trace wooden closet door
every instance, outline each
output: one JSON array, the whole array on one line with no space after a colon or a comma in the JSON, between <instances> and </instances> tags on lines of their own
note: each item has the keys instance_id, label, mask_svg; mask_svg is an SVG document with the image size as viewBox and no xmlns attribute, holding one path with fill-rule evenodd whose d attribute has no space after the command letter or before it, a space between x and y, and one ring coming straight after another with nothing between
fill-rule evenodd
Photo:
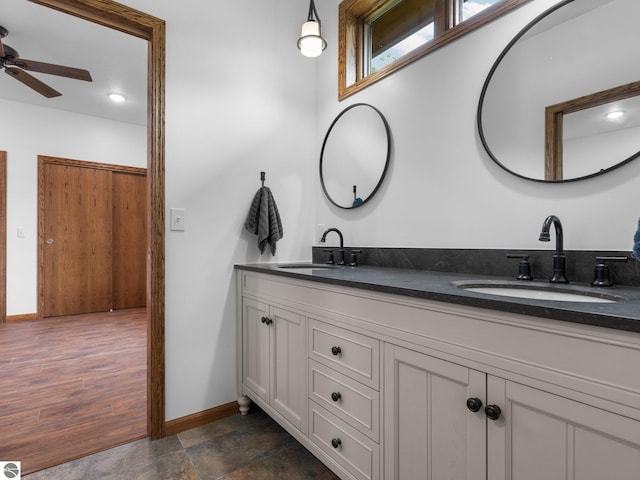
<instances>
[{"instance_id":1,"label":"wooden closet door","mask_svg":"<svg viewBox=\"0 0 640 480\"><path fill-rule=\"evenodd\" d=\"M146 302L147 214L146 175L117 172L113 172L113 309L140 307L146 306Z\"/></svg>"},{"instance_id":2,"label":"wooden closet door","mask_svg":"<svg viewBox=\"0 0 640 480\"><path fill-rule=\"evenodd\" d=\"M42 231L44 272L43 277L44 317L91 312L109 311L112 307L112 173L108 170L48 164L44 163L42 175L43 201Z\"/></svg>"}]
</instances>

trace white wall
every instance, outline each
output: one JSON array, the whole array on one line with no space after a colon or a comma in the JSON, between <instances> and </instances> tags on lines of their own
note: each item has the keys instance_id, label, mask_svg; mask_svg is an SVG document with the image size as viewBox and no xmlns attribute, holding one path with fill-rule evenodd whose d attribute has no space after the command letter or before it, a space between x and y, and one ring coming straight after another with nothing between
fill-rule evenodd
<instances>
[{"instance_id":1,"label":"white wall","mask_svg":"<svg viewBox=\"0 0 640 480\"><path fill-rule=\"evenodd\" d=\"M30 314L37 312L37 193L38 155L43 155L95 162L142 167L146 167L146 127L115 122L109 120L50 109L0 99L0 150L7 151L7 315ZM18 227L23 227L25 238L17 238Z\"/></svg>"},{"instance_id":2,"label":"white wall","mask_svg":"<svg viewBox=\"0 0 640 480\"><path fill-rule=\"evenodd\" d=\"M314 61L301 56L295 46L301 24L306 17L309 5L297 0L221 1L124 0L126 4L166 20L167 30L166 139L166 207L186 207L186 232L166 231L166 419L174 419L233 401L237 398L235 379L236 323L234 263L310 259L313 227L314 197L312 186L316 170ZM273 192L283 223L284 237L278 244L275 259L266 253L260 257L255 237L242 230L251 199L260 186L260 171L266 171L266 184Z\"/></svg>"},{"instance_id":3,"label":"white wall","mask_svg":"<svg viewBox=\"0 0 640 480\"><path fill-rule=\"evenodd\" d=\"M604 176L571 184L542 184L520 179L507 173L494 164L484 151L478 137L475 118L479 96L486 75L499 54L513 36L538 14L555 4L556 0L536 0L473 33L450 44L344 101L337 102L337 32L336 19L339 0L326 0L317 4L330 47L318 61L318 89L317 140L321 141L333 118L345 107L357 102L371 103L383 112L391 126L394 143L392 164L384 185L375 198L357 210L339 211L323 198L319 182L315 180L316 204L316 223L342 228L346 243L363 246L383 246L547 249L547 245L537 241L541 225L546 215L557 214L563 223L566 249L613 249L630 250L640 210L640 161L636 161Z\"/></svg>"}]
</instances>

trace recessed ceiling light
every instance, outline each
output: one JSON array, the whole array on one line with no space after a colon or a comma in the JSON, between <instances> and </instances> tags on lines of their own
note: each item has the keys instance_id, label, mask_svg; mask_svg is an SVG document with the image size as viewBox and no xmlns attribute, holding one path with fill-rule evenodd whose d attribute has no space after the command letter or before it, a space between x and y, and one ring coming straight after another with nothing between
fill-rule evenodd
<instances>
[{"instance_id":1,"label":"recessed ceiling light","mask_svg":"<svg viewBox=\"0 0 640 480\"><path fill-rule=\"evenodd\" d=\"M112 92L108 94L109 99L114 102L116 103L120 103L125 102L126 98L123 94Z\"/></svg>"},{"instance_id":2,"label":"recessed ceiling light","mask_svg":"<svg viewBox=\"0 0 640 480\"><path fill-rule=\"evenodd\" d=\"M610 120L613 120L621 118L624 114L624 112L622 111L613 111L606 114L606 118Z\"/></svg>"}]
</instances>

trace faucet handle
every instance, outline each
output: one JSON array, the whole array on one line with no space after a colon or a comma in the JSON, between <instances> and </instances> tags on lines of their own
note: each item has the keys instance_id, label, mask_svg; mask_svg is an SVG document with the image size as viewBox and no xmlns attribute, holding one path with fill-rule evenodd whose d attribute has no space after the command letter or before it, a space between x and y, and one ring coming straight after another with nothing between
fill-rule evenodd
<instances>
[{"instance_id":1,"label":"faucet handle","mask_svg":"<svg viewBox=\"0 0 640 480\"><path fill-rule=\"evenodd\" d=\"M352 266L357 266L357 254L361 253L361 250L359 249L352 249L350 255L350 261L349 265Z\"/></svg>"},{"instance_id":2,"label":"faucet handle","mask_svg":"<svg viewBox=\"0 0 640 480\"><path fill-rule=\"evenodd\" d=\"M516 278L519 280L534 280L531 274L531 270L529 260L528 262L529 255L511 254L506 254L507 258L520 258L519 269L519 273Z\"/></svg>"},{"instance_id":3,"label":"faucet handle","mask_svg":"<svg viewBox=\"0 0 640 480\"><path fill-rule=\"evenodd\" d=\"M591 283L592 286L610 286L614 285L609 276L609 266L604 262L627 262L629 257L623 256L599 256L595 258L597 262L594 268L594 279Z\"/></svg>"},{"instance_id":4,"label":"faucet handle","mask_svg":"<svg viewBox=\"0 0 640 480\"><path fill-rule=\"evenodd\" d=\"M334 258L333 249L324 249L324 251L328 253L326 263L329 264L333 264L335 263Z\"/></svg>"}]
</instances>

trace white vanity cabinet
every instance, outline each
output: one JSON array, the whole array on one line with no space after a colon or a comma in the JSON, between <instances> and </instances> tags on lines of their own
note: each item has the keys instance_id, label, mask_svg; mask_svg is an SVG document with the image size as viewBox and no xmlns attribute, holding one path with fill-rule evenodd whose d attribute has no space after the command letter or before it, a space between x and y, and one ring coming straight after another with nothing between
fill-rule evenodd
<instances>
[{"instance_id":1,"label":"white vanity cabinet","mask_svg":"<svg viewBox=\"0 0 640 480\"><path fill-rule=\"evenodd\" d=\"M385 480L397 479L408 480L415 479L486 480L486 420L483 412L474 415L466 409L466 398L476 398L485 404L486 375L478 371L404 348L389 344L385 345L384 387L384 424Z\"/></svg>"},{"instance_id":2,"label":"white vanity cabinet","mask_svg":"<svg viewBox=\"0 0 640 480\"><path fill-rule=\"evenodd\" d=\"M314 444L346 469L356 478L363 480L379 480L380 453L379 440L380 403L379 398L380 372L380 340L310 317L308 326L309 384L309 437Z\"/></svg>"},{"instance_id":3,"label":"white vanity cabinet","mask_svg":"<svg viewBox=\"0 0 640 480\"><path fill-rule=\"evenodd\" d=\"M503 405L503 415L496 421L487 420L488 446L488 478L499 480L515 479L520 480L537 480L541 479L558 480L572 479L581 480L600 480L604 479L633 480L640 478L640 421L558 395L553 394L518 383L488 376L487 388L493 398L489 400Z\"/></svg>"},{"instance_id":4,"label":"white vanity cabinet","mask_svg":"<svg viewBox=\"0 0 640 480\"><path fill-rule=\"evenodd\" d=\"M639 480L640 464L640 334L426 300L249 271L238 270L239 393L257 402L343 480L541 480L603 480ZM273 324L264 325L263 316L273 320Z\"/></svg>"},{"instance_id":5,"label":"white vanity cabinet","mask_svg":"<svg viewBox=\"0 0 640 480\"><path fill-rule=\"evenodd\" d=\"M392 345L385 345L385 476L387 480L437 479L496 480L567 480L637 479L640 471L640 425L639 421L538 389L491 375L428 355Z\"/></svg>"},{"instance_id":6,"label":"white vanity cabinet","mask_svg":"<svg viewBox=\"0 0 640 480\"><path fill-rule=\"evenodd\" d=\"M242 373L244 385L257 397L266 402L301 432L306 432L306 352L305 348L306 334L306 318L297 312L268 304L252 298L242 298L242 325L244 334L242 340Z\"/></svg>"}]
</instances>

